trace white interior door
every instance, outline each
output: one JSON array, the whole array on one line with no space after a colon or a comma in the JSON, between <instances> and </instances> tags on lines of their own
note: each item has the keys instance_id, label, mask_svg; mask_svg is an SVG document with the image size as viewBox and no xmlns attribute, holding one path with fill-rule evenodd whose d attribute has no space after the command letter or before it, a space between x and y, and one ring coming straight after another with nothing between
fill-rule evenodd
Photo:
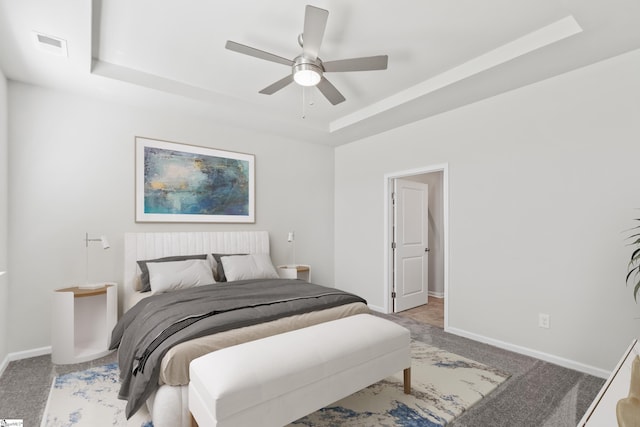
<instances>
[{"instance_id":1,"label":"white interior door","mask_svg":"<svg viewBox=\"0 0 640 427\"><path fill-rule=\"evenodd\" d=\"M428 184L399 179L394 182L394 266L394 313L428 303Z\"/></svg>"}]
</instances>

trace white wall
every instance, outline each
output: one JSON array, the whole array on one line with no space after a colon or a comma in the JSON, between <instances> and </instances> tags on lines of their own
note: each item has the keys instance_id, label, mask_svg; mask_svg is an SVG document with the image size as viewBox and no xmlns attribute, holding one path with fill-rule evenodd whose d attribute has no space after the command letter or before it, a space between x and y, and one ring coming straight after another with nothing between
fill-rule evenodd
<instances>
[{"instance_id":1,"label":"white wall","mask_svg":"<svg viewBox=\"0 0 640 427\"><path fill-rule=\"evenodd\" d=\"M583 364L588 368L611 370L640 328L640 306L633 301L632 290L624 284L629 250L623 238L640 208L640 102L640 50L379 135L337 148L335 158L336 257L335 266L336 286L364 295L372 305L383 306L383 175L387 173L449 163L450 250L449 325L454 331ZM539 312L551 315L551 329L537 327Z\"/></svg>"},{"instance_id":2,"label":"white wall","mask_svg":"<svg viewBox=\"0 0 640 427\"><path fill-rule=\"evenodd\" d=\"M7 241L8 243L8 168L8 106L7 81L1 69L0 71L0 272L6 271L8 262ZM8 275L0 275L0 373L2 372L5 359L8 353L8 311L9 307L8 292Z\"/></svg>"},{"instance_id":3,"label":"white wall","mask_svg":"<svg viewBox=\"0 0 640 427\"><path fill-rule=\"evenodd\" d=\"M50 345L51 290L85 281L85 231L97 236L106 234L112 247L104 252L99 245L92 245L90 255L91 281L102 279L122 282L123 233L127 231L230 230L247 229L268 230L271 235L272 256L275 263L287 263L287 231L296 231L296 260L311 264L314 282L333 285L333 148L277 138L215 124L212 120L139 109L9 81L10 125L9 129L10 193L9 199L11 264L11 325L9 347L10 352L24 351ZM256 154L256 223L250 225L234 224L136 224L134 219L134 140L135 135Z\"/></svg>"}]
</instances>

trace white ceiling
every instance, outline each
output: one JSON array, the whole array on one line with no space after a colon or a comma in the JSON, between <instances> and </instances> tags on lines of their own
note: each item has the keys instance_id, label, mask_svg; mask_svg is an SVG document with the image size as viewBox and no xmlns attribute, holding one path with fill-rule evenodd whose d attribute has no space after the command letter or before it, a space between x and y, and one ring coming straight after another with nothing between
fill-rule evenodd
<instances>
[{"instance_id":1,"label":"white ceiling","mask_svg":"<svg viewBox=\"0 0 640 427\"><path fill-rule=\"evenodd\" d=\"M227 124L335 146L396 127L611 57L640 47L640 0L315 0L223 0L0 0L0 66L9 79L98 96L144 107L178 109ZM231 40L292 59L302 52L296 40L302 30L306 3L330 11L320 56L324 61L385 54L389 55L389 68L382 71L325 74L347 99L334 107L314 88L305 89L293 84L270 96L257 92L291 72L287 66L225 50L225 41ZM66 40L69 57L59 56L38 48L33 31Z\"/></svg>"}]
</instances>

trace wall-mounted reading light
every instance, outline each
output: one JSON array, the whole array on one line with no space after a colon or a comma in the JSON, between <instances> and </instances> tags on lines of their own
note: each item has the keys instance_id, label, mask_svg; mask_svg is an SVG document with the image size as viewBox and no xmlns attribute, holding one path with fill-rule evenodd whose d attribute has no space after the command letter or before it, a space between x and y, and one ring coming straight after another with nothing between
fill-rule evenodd
<instances>
[{"instance_id":1,"label":"wall-mounted reading light","mask_svg":"<svg viewBox=\"0 0 640 427\"><path fill-rule=\"evenodd\" d=\"M288 232L287 242L291 244L292 248L292 266L295 266L295 234L293 231Z\"/></svg>"},{"instance_id":2,"label":"wall-mounted reading light","mask_svg":"<svg viewBox=\"0 0 640 427\"><path fill-rule=\"evenodd\" d=\"M89 245L89 242L95 242L99 241L102 243L103 249L108 249L111 247L110 246L106 237L106 236L103 235L99 238L89 238L88 232L87 234L86 232L85 242L87 249Z\"/></svg>"},{"instance_id":3,"label":"wall-mounted reading light","mask_svg":"<svg viewBox=\"0 0 640 427\"><path fill-rule=\"evenodd\" d=\"M86 279L85 284L81 284L77 287L88 289L104 287L104 283L99 283L89 284L89 242L101 242L103 249L105 250L110 248L110 246L106 236L103 235L99 238L90 238L88 232L85 235L86 259Z\"/></svg>"}]
</instances>

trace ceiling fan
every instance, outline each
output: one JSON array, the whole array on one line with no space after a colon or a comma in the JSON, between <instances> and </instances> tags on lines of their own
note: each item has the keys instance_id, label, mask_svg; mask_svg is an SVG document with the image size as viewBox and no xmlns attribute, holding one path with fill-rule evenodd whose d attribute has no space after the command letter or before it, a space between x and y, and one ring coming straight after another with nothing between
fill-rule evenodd
<instances>
[{"instance_id":1,"label":"ceiling fan","mask_svg":"<svg viewBox=\"0 0 640 427\"><path fill-rule=\"evenodd\" d=\"M248 46L228 40L225 46L229 50L266 60L290 66L292 70L290 74L263 89L258 93L270 95L282 89L294 81L302 86L316 86L332 105L336 105L344 101L344 96L324 77L324 73L333 72L367 71L374 70L383 70L387 68L388 60L388 55L353 58L333 61L323 62L318 56L325 30L329 11L312 6L307 4L305 11L305 15L303 33L298 36L298 42L302 48L302 53L292 60Z\"/></svg>"}]
</instances>

